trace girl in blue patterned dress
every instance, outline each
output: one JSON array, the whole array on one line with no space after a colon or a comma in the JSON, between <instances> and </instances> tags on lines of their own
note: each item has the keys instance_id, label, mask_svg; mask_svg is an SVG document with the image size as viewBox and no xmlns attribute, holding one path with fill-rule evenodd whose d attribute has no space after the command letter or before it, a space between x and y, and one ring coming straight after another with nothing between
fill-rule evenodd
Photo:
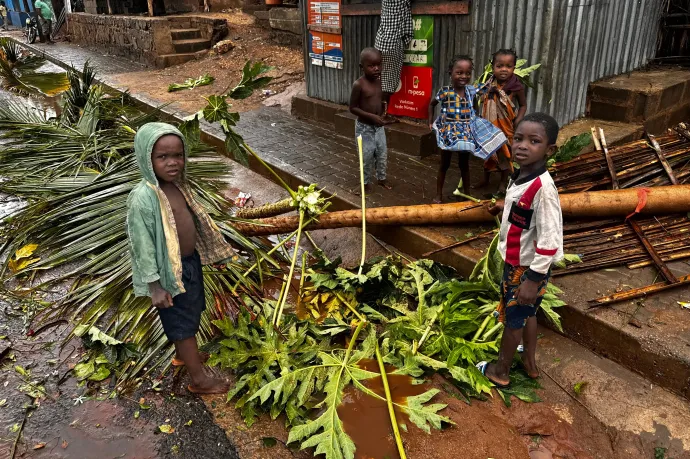
<instances>
[{"instance_id":1,"label":"girl in blue patterned dress","mask_svg":"<svg viewBox=\"0 0 690 459\"><path fill-rule=\"evenodd\" d=\"M471 84L473 61L469 56L455 56L448 67L452 85L441 88L429 107L429 126L436 134L437 144L441 151L441 160L437 180L437 193L434 203L442 203L442 194L446 173L450 165L453 151L459 152L459 164L465 194L470 195L470 178L469 159L471 153L483 160L485 160L497 151L507 140L506 136L490 122L476 115L474 108L474 97L489 90L491 80L485 84L478 87ZM441 115L434 121L435 106L441 104Z\"/></svg>"}]
</instances>

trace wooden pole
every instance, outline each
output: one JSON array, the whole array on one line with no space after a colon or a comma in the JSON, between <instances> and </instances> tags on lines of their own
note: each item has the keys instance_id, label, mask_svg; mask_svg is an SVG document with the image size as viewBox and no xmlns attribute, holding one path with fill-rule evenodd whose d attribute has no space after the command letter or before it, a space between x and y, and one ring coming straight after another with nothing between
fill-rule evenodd
<instances>
[{"instance_id":1,"label":"wooden pole","mask_svg":"<svg viewBox=\"0 0 690 459\"><path fill-rule=\"evenodd\" d=\"M566 194L559 196L564 219L625 217L636 211L639 203L645 199L641 193L646 193L646 203L638 212L642 215L657 215L690 212L690 185L656 187L645 191L638 189L609 190ZM493 222L495 218L487 211L490 201L477 204L472 202L372 208L365 210L368 224L385 226L418 225L440 225ZM236 222L232 225L246 236L260 236L289 233L297 229L299 217L293 216L258 219L256 224L248 222ZM318 221L308 226L306 230L326 229L362 226L362 213L360 209L343 211L327 213L319 217Z\"/></svg>"},{"instance_id":2,"label":"wooden pole","mask_svg":"<svg viewBox=\"0 0 690 459\"><path fill-rule=\"evenodd\" d=\"M148 10L149 15L150 17L154 17L154 0L147 0Z\"/></svg>"},{"instance_id":3,"label":"wooden pole","mask_svg":"<svg viewBox=\"0 0 690 459\"><path fill-rule=\"evenodd\" d=\"M675 185L679 184L669 163L658 142L654 136L648 133L647 136L653 149L654 149L661 164L669 178L671 184Z\"/></svg>"},{"instance_id":4,"label":"wooden pole","mask_svg":"<svg viewBox=\"0 0 690 459\"><path fill-rule=\"evenodd\" d=\"M614 190L619 189L619 186L615 168L613 161L609 153L608 147L605 138L604 132L602 128L599 128L599 132L600 136L601 144L603 151L607 164L611 177L612 183L612 187Z\"/></svg>"}]
</instances>

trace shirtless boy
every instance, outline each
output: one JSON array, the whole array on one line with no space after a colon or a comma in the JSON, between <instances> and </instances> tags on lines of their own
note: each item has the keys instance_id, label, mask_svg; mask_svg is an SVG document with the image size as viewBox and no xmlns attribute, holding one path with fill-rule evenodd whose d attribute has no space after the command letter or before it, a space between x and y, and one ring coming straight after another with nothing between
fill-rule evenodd
<instances>
[{"instance_id":1,"label":"shirtless boy","mask_svg":"<svg viewBox=\"0 0 690 459\"><path fill-rule=\"evenodd\" d=\"M130 245L134 292L136 296L149 296L158 312L165 334L175 347L179 364L187 366L192 382L188 387L191 392L207 394L228 392L228 382L206 374L198 349L196 338L205 304L202 264L214 263L232 257L234 252L210 218L194 200L185 176L187 153L183 135L172 125L161 123L149 123L140 128L135 138L135 153L143 179L131 192L128 199L127 229Z\"/></svg>"},{"instance_id":2,"label":"shirtless boy","mask_svg":"<svg viewBox=\"0 0 690 459\"><path fill-rule=\"evenodd\" d=\"M371 184L372 180L371 169L375 166L376 176L379 185L389 190L393 188L386 182L387 156L387 147L384 126L396 122L384 115L383 93L381 83L381 63L382 59L381 52L373 48L365 48L360 55L360 68L364 74L353 85L349 106L350 112L358 117L355 128L355 138L362 136L364 164L364 176L365 188L367 192L371 191Z\"/></svg>"}]
</instances>

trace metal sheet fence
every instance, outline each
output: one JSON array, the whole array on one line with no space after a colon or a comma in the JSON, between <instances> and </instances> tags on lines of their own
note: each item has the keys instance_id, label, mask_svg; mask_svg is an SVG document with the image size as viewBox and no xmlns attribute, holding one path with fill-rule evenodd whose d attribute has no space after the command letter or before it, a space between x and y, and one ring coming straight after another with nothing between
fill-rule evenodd
<instances>
[{"instance_id":1,"label":"metal sheet fence","mask_svg":"<svg viewBox=\"0 0 690 459\"><path fill-rule=\"evenodd\" d=\"M479 74L493 52L501 48L515 48L520 57L527 59L529 64L541 63L542 67L532 78L535 87L528 90L528 111L544 111L554 116L561 123L569 122L585 113L586 93L589 82L608 76L627 72L645 65L655 54L660 18L665 0L480 0L472 2L470 15L435 15L434 32L434 89L447 83L447 67L454 54L469 54L475 60L475 74ZM347 103L352 83L359 76L358 57L361 49L373 45L380 18L376 16L344 16L343 25L344 70L339 70L311 65L305 48L305 59L308 96L339 103Z\"/></svg>"}]
</instances>

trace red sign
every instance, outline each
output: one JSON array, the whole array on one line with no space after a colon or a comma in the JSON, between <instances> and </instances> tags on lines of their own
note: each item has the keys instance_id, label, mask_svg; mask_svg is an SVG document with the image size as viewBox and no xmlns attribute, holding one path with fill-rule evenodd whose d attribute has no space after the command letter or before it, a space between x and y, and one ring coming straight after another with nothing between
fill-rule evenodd
<instances>
[{"instance_id":1,"label":"red sign","mask_svg":"<svg viewBox=\"0 0 690 459\"><path fill-rule=\"evenodd\" d=\"M432 67L419 67L403 66L401 74L401 83L397 92L392 95L390 101L388 109L388 113L399 116L405 116L420 119L426 119L428 115L428 106L433 96Z\"/></svg>"}]
</instances>

